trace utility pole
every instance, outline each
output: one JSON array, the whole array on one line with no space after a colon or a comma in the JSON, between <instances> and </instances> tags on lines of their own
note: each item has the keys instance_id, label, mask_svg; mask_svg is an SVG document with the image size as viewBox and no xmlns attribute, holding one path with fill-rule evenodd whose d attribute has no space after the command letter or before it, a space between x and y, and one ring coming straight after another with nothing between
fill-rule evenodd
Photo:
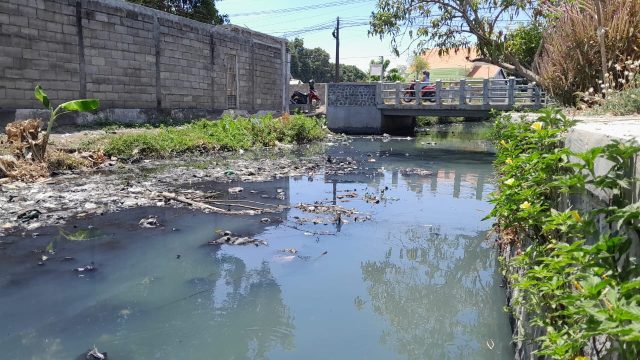
<instances>
[{"instance_id":1,"label":"utility pole","mask_svg":"<svg viewBox=\"0 0 640 360\"><path fill-rule=\"evenodd\" d=\"M335 82L338 83L340 82L340 72L339 53L340 41L339 37L340 23L340 19L338 16L336 22L336 27L333 33L333 36L336 40L336 49L335 70Z\"/></svg>"},{"instance_id":2,"label":"utility pole","mask_svg":"<svg viewBox=\"0 0 640 360\"><path fill-rule=\"evenodd\" d=\"M385 69L384 68L384 56L380 56L381 71L380 76L380 83L382 83L383 82Z\"/></svg>"}]
</instances>

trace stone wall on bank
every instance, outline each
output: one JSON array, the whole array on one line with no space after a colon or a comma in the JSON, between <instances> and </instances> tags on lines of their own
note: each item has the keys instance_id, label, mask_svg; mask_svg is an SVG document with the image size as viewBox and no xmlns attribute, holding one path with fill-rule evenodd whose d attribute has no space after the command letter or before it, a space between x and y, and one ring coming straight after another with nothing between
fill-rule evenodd
<instances>
[{"instance_id":1,"label":"stone wall on bank","mask_svg":"<svg viewBox=\"0 0 640 360\"><path fill-rule=\"evenodd\" d=\"M0 5L0 111L9 112L19 109L38 109L42 106L32 97L35 84L41 84L54 104L79 98L97 98L101 100L101 109L153 109L161 112L168 109L223 110L232 108L254 112L261 110L282 111L286 109L288 68L286 62L286 40L230 25L216 26L201 23L119 0L1 0Z\"/></svg>"}]
</instances>

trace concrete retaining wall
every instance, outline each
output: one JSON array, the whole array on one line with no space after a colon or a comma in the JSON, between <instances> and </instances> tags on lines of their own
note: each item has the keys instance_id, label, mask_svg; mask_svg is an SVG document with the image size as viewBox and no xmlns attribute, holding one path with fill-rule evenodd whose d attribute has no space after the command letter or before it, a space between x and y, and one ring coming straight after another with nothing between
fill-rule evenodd
<instances>
[{"instance_id":1,"label":"concrete retaining wall","mask_svg":"<svg viewBox=\"0 0 640 360\"><path fill-rule=\"evenodd\" d=\"M327 87L327 104L326 111L328 127L335 132L357 135L381 134L385 133L396 135L410 135L415 133L416 121L415 116L407 115L387 115L378 107L382 102L379 83L329 83Z\"/></svg>"},{"instance_id":2,"label":"concrete retaining wall","mask_svg":"<svg viewBox=\"0 0 640 360\"><path fill-rule=\"evenodd\" d=\"M35 84L42 84L54 104L78 98L99 98L103 108L169 110L173 109L222 110L232 108L254 112L261 110L286 111L287 87L286 40L229 25L212 26L118 0L1 0L0 5L0 109L5 115L17 109L38 109L42 106L32 97ZM226 75L229 68L236 70L237 82ZM228 97L232 93L237 96L237 106L232 105Z\"/></svg>"},{"instance_id":3,"label":"concrete retaining wall","mask_svg":"<svg viewBox=\"0 0 640 360\"><path fill-rule=\"evenodd\" d=\"M377 84L347 83L330 83L327 87L327 120L329 129L336 132L351 134L382 134L382 116L377 106Z\"/></svg>"}]
</instances>

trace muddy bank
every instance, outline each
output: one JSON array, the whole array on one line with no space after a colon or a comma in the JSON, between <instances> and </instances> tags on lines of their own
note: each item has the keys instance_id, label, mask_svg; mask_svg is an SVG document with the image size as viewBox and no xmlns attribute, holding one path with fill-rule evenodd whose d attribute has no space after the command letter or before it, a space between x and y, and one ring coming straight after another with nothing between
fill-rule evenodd
<instances>
[{"instance_id":1,"label":"muddy bank","mask_svg":"<svg viewBox=\"0 0 640 360\"><path fill-rule=\"evenodd\" d=\"M338 175L353 173L378 173L381 164L375 164L375 158L389 155L369 152L357 157L339 153L330 155L330 149L340 145L348 147L353 138L340 135L331 135L323 142L304 145L286 145L249 151L212 153L204 155L188 155L166 160L151 160L139 159L127 160L111 159L95 169L62 172L49 178L33 182L23 182L17 181L0 183L0 236L21 232L25 235L38 233L37 229L44 226L61 225L73 220L130 208L155 206L166 207L187 207L206 212L220 212L216 209L246 215L274 212L278 210L267 206L244 203L234 206L215 205L215 210L198 204L200 199L227 204L238 200L238 189L246 192L239 197L245 198L249 189L243 189L244 183L258 183L288 177L303 177L311 179L317 174ZM254 199L266 203L284 196L273 188L273 193L262 193ZM390 137L368 137L372 140L380 138L387 142ZM412 138L401 138L408 141Z\"/></svg>"},{"instance_id":2,"label":"muddy bank","mask_svg":"<svg viewBox=\"0 0 640 360\"><path fill-rule=\"evenodd\" d=\"M147 206L166 206L181 207L190 205L177 201L170 201L159 194L163 192L184 194L188 197L212 196L221 199L233 199L233 195L228 192L228 187L234 187L241 182L261 182L285 177L312 176L320 170L325 161L324 151L327 146L331 146L331 142L309 145L293 146L239 153L220 153L198 156L192 156L160 161L140 160L134 164L117 161L108 161L97 169L77 172L67 172L34 183L16 182L0 184L0 236L16 231L32 231L42 226L64 224L69 219L115 211L128 208ZM193 184L202 182L226 183L230 186L206 193L191 188ZM344 141L334 137L328 141Z\"/></svg>"}]
</instances>

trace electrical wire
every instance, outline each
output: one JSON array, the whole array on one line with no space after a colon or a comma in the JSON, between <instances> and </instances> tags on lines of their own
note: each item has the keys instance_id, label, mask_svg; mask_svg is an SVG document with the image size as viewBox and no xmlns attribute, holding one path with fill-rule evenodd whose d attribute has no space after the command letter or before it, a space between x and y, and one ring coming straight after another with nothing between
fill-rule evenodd
<instances>
[{"instance_id":1,"label":"electrical wire","mask_svg":"<svg viewBox=\"0 0 640 360\"><path fill-rule=\"evenodd\" d=\"M295 12L314 10L322 8L327 8L343 6L369 2L376 1L374 0L352 0L348 2L342 1L336 1L327 3L315 4L311 4L299 7L265 10L233 14L229 14L230 19L231 18L247 16L254 16L272 14L283 14Z\"/></svg>"}]
</instances>

